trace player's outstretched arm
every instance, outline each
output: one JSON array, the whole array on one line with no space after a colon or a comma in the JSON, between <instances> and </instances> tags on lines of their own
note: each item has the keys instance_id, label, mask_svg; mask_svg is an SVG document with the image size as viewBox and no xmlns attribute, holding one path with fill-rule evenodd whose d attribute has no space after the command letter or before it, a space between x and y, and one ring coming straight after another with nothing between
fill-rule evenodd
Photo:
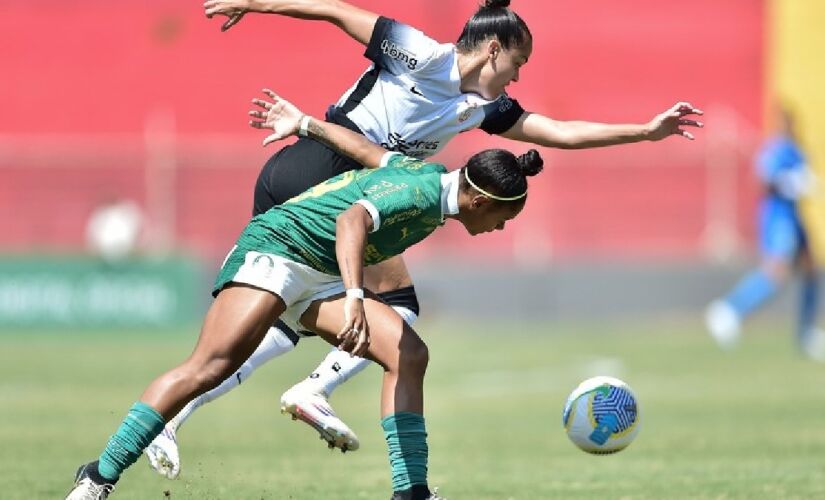
<instances>
[{"instance_id":1,"label":"player's outstretched arm","mask_svg":"<svg viewBox=\"0 0 825 500\"><path fill-rule=\"evenodd\" d=\"M657 141L673 135L681 136L693 141L694 137L685 127L703 127L703 123L693 119L693 115L703 115L702 111L685 102L679 102L667 110L657 115L647 124L609 124L581 121L560 121L535 113L525 112L515 125L501 135L507 138L540 145L565 149L578 149L599 147L645 141Z\"/></svg>"},{"instance_id":2,"label":"player's outstretched arm","mask_svg":"<svg viewBox=\"0 0 825 500\"><path fill-rule=\"evenodd\" d=\"M378 168L384 155L387 150L373 143L362 135L341 126L315 119L305 114L292 104L268 89L262 90L270 99L253 99L252 103L260 108L248 112L252 119L248 124L254 128L273 130L273 133L266 137L263 142L264 146L293 135L303 135L314 139L327 145L342 154L351 158L367 168Z\"/></svg>"},{"instance_id":3,"label":"player's outstretched arm","mask_svg":"<svg viewBox=\"0 0 825 500\"><path fill-rule=\"evenodd\" d=\"M216 15L228 17L221 27L221 31L225 31L240 21L245 14L250 12L282 15L301 19L326 21L336 25L357 41L365 45L368 43L379 15L338 0L206 0L204 4L204 11L207 18L211 18Z\"/></svg>"}]
</instances>

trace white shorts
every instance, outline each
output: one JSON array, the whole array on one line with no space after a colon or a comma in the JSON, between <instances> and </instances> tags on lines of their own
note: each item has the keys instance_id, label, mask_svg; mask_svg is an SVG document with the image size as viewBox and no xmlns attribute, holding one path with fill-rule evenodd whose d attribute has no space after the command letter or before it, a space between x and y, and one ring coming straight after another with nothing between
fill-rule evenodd
<instances>
[{"instance_id":1,"label":"white shorts","mask_svg":"<svg viewBox=\"0 0 825 500\"><path fill-rule=\"evenodd\" d=\"M225 260L215 284L215 294L230 282L248 284L275 293L285 301L287 309L279 319L295 331L306 329L300 322L300 318L313 301L324 299L345 292L344 286L340 276L330 275L316 270L306 265L295 262L278 255L243 250L236 247L229 254Z\"/></svg>"}]
</instances>

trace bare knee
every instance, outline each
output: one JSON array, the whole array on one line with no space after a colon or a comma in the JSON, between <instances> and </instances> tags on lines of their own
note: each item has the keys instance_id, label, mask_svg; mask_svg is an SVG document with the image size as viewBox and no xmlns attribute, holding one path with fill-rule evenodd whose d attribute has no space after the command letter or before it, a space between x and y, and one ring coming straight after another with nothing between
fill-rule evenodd
<instances>
[{"instance_id":1,"label":"bare knee","mask_svg":"<svg viewBox=\"0 0 825 500\"><path fill-rule=\"evenodd\" d=\"M423 378L427 368L429 360L429 350L427 345L418 336L414 336L408 341L401 342L398 363L398 370L399 374L404 374Z\"/></svg>"}]
</instances>

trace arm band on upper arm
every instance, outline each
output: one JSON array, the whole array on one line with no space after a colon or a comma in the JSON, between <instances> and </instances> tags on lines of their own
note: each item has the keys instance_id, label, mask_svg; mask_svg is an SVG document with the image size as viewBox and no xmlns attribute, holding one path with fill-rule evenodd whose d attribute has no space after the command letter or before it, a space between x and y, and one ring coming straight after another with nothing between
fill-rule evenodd
<instances>
[{"instance_id":1,"label":"arm band on upper arm","mask_svg":"<svg viewBox=\"0 0 825 500\"><path fill-rule=\"evenodd\" d=\"M485 116L479 128L490 134L501 134L512 128L525 112L525 111L516 100L503 95L495 101L484 106L483 108Z\"/></svg>"}]
</instances>

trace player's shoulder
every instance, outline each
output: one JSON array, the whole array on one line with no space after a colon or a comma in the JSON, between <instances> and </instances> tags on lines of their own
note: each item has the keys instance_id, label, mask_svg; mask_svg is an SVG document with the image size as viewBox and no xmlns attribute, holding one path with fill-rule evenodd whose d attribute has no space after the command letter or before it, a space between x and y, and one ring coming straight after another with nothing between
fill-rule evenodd
<instances>
[{"instance_id":1,"label":"player's shoulder","mask_svg":"<svg viewBox=\"0 0 825 500\"><path fill-rule=\"evenodd\" d=\"M404 154L399 152L388 152L382 160L382 167L399 168L405 168L413 166L417 166L424 161Z\"/></svg>"},{"instance_id":2,"label":"player's shoulder","mask_svg":"<svg viewBox=\"0 0 825 500\"><path fill-rule=\"evenodd\" d=\"M519 107L518 102L507 93L502 93L492 100L488 100L485 106L485 112L488 114L506 114L515 108Z\"/></svg>"},{"instance_id":3,"label":"player's shoulder","mask_svg":"<svg viewBox=\"0 0 825 500\"><path fill-rule=\"evenodd\" d=\"M427 73L442 66L442 62L455 52L455 46L451 44L438 42L422 31L417 28L390 18L380 17L374 31L365 55L383 68L388 70L392 73Z\"/></svg>"},{"instance_id":4,"label":"player's shoulder","mask_svg":"<svg viewBox=\"0 0 825 500\"><path fill-rule=\"evenodd\" d=\"M413 157L399 153L395 153L387 156L385 167L389 167L395 169L403 169L412 172L428 172L441 170L446 171L446 167L439 163L430 162L426 160Z\"/></svg>"}]
</instances>

